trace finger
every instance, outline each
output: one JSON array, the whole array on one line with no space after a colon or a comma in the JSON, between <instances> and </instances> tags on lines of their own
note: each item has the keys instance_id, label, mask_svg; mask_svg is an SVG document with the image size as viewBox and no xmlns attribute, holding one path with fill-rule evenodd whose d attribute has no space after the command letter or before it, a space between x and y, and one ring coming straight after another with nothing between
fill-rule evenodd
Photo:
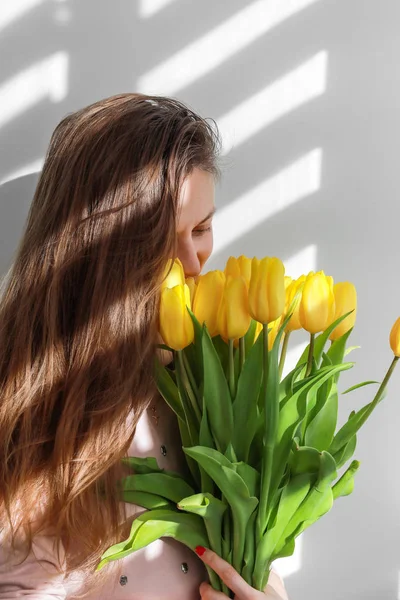
<instances>
[{"instance_id":1,"label":"finger","mask_svg":"<svg viewBox=\"0 0 400 600\"><path fill-rule=\"evenodd\" d=\"M283 581L277 572L272 568L269 575L268 582L264 591L265 593L269 594L273 594L270 598L276 598L279 600L288 600L288 596Z\"/></svg>"},{"instance_id":2,"label":"finger","mask_svg":"<svg viewBox=\"0 0 400 600\"><path fill-rule=\"evenodd\" d=\"M259 593L250 586L231 565L212 550L197 546L196 551L205 564L209 566L218 574L221 579L237 596L246 600L255 600L259 598Z\"/></svg>"},{"instance_id":3,"label":"finger","mask_svg":"<svg viewBox=\"0 0 400 600\"><path fill-rule=\"evenodd\" d=\"M224 593L214 590L211 585L210 585L206 582L202 582L200 586L199 587L199 591L201 596L201 600L226 600L227 596Z\"/></svg>"}]
</instances>

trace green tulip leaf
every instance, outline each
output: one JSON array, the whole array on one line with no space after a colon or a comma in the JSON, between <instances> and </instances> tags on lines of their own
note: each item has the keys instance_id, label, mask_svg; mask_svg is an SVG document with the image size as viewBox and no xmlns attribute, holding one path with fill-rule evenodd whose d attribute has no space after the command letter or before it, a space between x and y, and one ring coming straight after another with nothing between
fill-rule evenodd
<instances>
[{"instance_id":1,"label":"green tulip leaf","mask_svg":"<svg viewBox=\"0 0 400 600\"><path fill-rule=\"evenodd\" d=\"M223 516L228 506L223 502L209 493L199 493L181 500L177 505L179 509L199 515L203 518L211 548L220 556L222 552L222 522Z\"/></svg>"},{"instance_id":2,"label":"green tulip leaf","mask_svg":"<svg viewBox=\"0 0 400 600\"><path fill-rule=\"evenodd\" d=\"M162 537L171 537L184 544L194 551L196 545L200 545L207 546L208 540L204 524L202 519L196 515L165 510L155 510L146 512L138 516L133 522L130 536L126 541L115 545L110 548L104 553L96 570L99 570L108 562L122 558L146 546Z\"/></svg>"},{"instance_id":3,"label":"green tulip leaf","mask_svg":"<svg viewBox=\"0 0 400 600\"><path fill-rule=\"evenodd\" d=\"M293 536L284 547L282 547L278 552L278 550L274 552L274 560L285 557L292 556L295 550L295 537L297 537L298 536Z\"/></svg>"},{"instance_id":4,"label":"green tulip leaf","mask_svg":"<svg viewBox=\"0 0 400 600\"><path fill-rule=\"evenodd\" d=\"M255 522L257 514L257 511L254 511L251 515L246 530L244 547L243 558L243 567L241 573L241 575L249 585L252 585L252 576L254 568L255 556Z\"/></svg>"},{"instance_id":5,"label":"green tulip leaf","mask_svg":"<svg viewBox=\"0 0 400 600\"><path fill-rule=\"evenodd\" d=\"M335 500L339 497L346 496L352 493L354 486L354 477L360 466L360 462L354 459L348 468L341 477L335 484L332 488L333 499Z\"/></svg>"},{"instance_id":6,"label":"green tulip leaf","mask_svg":"<svg viewBox=\"0 0 400 600\"><path fill-rule=\"evenodd\" d=\"M128 503L134 504L150 510L163 508L173 510L175 507L174 503L173 503L162 496L146 492L138 491L124 491L122 494L122 500Z\"/></svg>"},{"instance_id":7,"label":"green tulip leaf","mask_svg":"<svg viewBox=\"0 0 400 600\"><path fill-rule=\"evenodd\" d=\"M190 398L188 390L185 384L185 369L178 355L178 359L176 362L176 374L178 391L184 415L183 421L186 423L190 439L191 445L198 445L199 425L193 404Z\"/></svg>"},{"instance_id":8,"label":"green tulip leaf","mask_svg":"<svg viewBox=\"0 0 400 600\"><path fill-rule=\"evenodd\" d=\"M200 489L207 490L207 488L201 488L201 473L198 464L192 459L188 456L185 455L185 459L192 479L191 486ZM180 434L181 447L191 446L191 438L187 424L179 419L178 418L178 423Z\"/></svg>"},{"instance_id":9,"label":"green tulip leaf","mask_svg":"<svg viewBox=\"0 0 400 600\"><path fill-rule=\"evenodd\" d=\"M139 520L139 517L136 517L133 521L128 539L113 545L106 550L101 557L101 562L96 566L96 571L101 570L107 563L111 561L118 560L127 556L132 553L132 544L138 530L143 524L143 520ZM150 511L141 514L148 515L157 511Z\"/></svg>"},{"instance_id":10,"label":"green tulip leaf","mask_svg":"<svg viewBox=\"0 0 400 600\"><path fill-rule=\"evenodd\" d=\"M343 392L342 391L342 395L349 393L355 390L368 385L377 384L378 384L379 386L380 382L371 380L372 381L365 381L350 387Z\"/></svg>"},{"instance_id":11,"label":"green tulip leaf","mask_svg":"<svg viewBox=\"0 0 400 600\"><path fill-rule=\"evenodd\" d=\"M204 366L204 397L211 431L218 448L224 453L232 438L233 430L233 414L231 397L228 384L219 358L211 339L206 329L202 337Z\"/></svg>"},{"instance_id":12,"label":"green tulip leaf","mask_svg":"<svg viewBox=\"0 0 400 600\"><path fill-rule=\"evenodd\" d=\"M333 498L331 489L331 485L337 475L336 464L333 458L329 453L324 451L320 455L320 466L317 479L304 499L293 515L283 532L281 539L278 543L278 551L287 544L294 535L298 536L309 526L331 509L333 502Z\"/></svg>"},{"instance_id":13,"label":"green tulip leaf","mask_svg":"<svg viewBox=\"0 0 400 600\"><path fill-rule=\"evenodd\" d=\"M338 452L333 455L338 469L339 469L353 456L356 449L357 441L357 436L355 433L353 436Z\"/></svg>"},{"instance_id":14,"label":"green tulip leaf","mask_svg":"<svg viewBox=\"0 0 400 600\"><path fill-rule=\"evenodd\" d=\"M327 350L327 355L331 361L332 364L338 364L342 363L345 355L347 341L353 330L353 327L345 333L340 337L332 343L331 347Z\"/></svg>"},{"instance_id":15,"label":"green tulip leaf","mask_svg":"<svg viewBox=\"0 0 400 600\"><path fill-rule=\"evenodd\" d=\"M203 372L202 340L204 329L202 325L201 325L196 317L189 307L186 307L192 319L194 330L194 342L186 348L183 351L188 361L193 372L198 385L202 384Z\"/></svg>"},{"instance_id":16,"label":"green tulip leaf","mask_svg":"<svg viewBox=\"0 0 400 600\"><path fill-rule=\"evenodd\" d=\"M152 457L138 457L128 456L130 457L125 457L120 461L124 464L135 470L135 474L155 473L156 472L162 473L165 469L161 469L158 465L156 458Z\"/></svg>"},{"instance_id":17,"label":"green tulip leaf","mask_svg":"<svg viewBox=\"0 0 400 600\"><path fill-rule=\"evenodd\" d=\"M184 413L177 386L173 380L168 369L160 363L160 362L156 357L155 364L155 378L158 390L168 405L182 421L184 419Z\"/></svg>"},{"instance_id":18,"label":"green tulip leaf","mask_svg":"<svg viewBox=\"0 0 400 600\"><path fill-rule=\"evenodd\" d=\"M234 449L231 440L228 445L224 454L224 456L226 456L231 463L234 463L238 461L237 456Z\"/></svg>"},{"instance_id":19,"label":"green tulip leaf","mask_svg":"<svg viewBox=\"0 0 400 600\"><path fill-rule=\"evenodd\" d=\"M353 346L346 348L344 355L345 356L346 356L351 352L356 349L360 349L362 347L360 346Z\"/></svg>"},{"instance_id":20,"label":"green tulip leaf","mask_svg":"<svg viewBox=\"0 0 400 600\"><path fill-rule=\"evenodd\" d=\"M244 337L245 341L245 356L247 357L249 354L252 347L255 342L255 337L257 326L257 322L253 319L252 318L249 328Z\"/></svg>"},{"instance_id":21,"label":"green tulip leaf","mask_svg":"<svg viewBox=\"0 0 400 600\"><path fill-rule=\"evenodd\" d=\"M306 380L300 388L289 398L281 402L277 439L273 462L274 468L272 475L272 488L274 492L278 488L279 483L283 475L292 445L292 441L296 430L306 415L307 397L309 393L314 394L317 389L330 378L338 372L346 370L352 367L352 363L344 363L340 365L335 365L323 368L314 376Z\"/></svg>"},{"instance_id":22,"label":"green tulip leaf","mask_svg":"<svg viewBox=\"0 0 400 600\"><path fill-rule=\"evenodd\" d=\"M313 447L301 446L293 450L290 456L289 463L291 476L293 477L300 474L309 473L318 473L320 466L320 452Z\"/></svg>"},{"instance_id":23,"label":"green tulip leaf","mask_svg":"<svg viewBox=\"0 0 400 600\"><path fill-rule=\"evenodd\" d=\"M337 454L350 440L355 435L365 422L378 404L382 401L382 396L380 399L377 395L373 401L368 404L355 413L349 419L336 434L332 442L329 452L333 455Z\"/></svg>"},{"instance_id":24,"label":"green tulip leaf","mask_svg":"<svg viewBox=\"0 0 400 600\"><path fill-rule=\"evenodd\" d=\"M323 332L316 337L314 343L314 351L313 355L315 359L318 366L321 359L324 348L327 341L330 335L335 328L348 316L353 312L353 309L336 320ZM309 344L305 349L298 361L297 366L307 361L309 350Z\"/></svg>"},{"instance_id":25,"label":"green tulip leaf","mask_svg":"<svg viewBox=\"0 0 400 600\"><path fill-rule=\"evenodd\" d=\"M292 478L283 490L279 504L274 527L268 528L259 541L256 548L256 557L254 569L253 580L256 589L262 589L261 587L265 571L265 566L271 562L274 550L281 538L286 527L296 511L308 493L312 483L312 479L316 477L311 474L301 474Z\"/></svg>"},{"instance_id":26,"label":"green tulip leaf","mask_svg":"<svg viewBox=\"0 0 400 600\"><path fill-rule=\"evenodd\" d=\"M316 413L309 423L306 430L304 440L306 445L311 446L322 452L330 447L335 433L337 423L338 411L338 395L336 383L334 384L330 394L327 398L319 397L315 410Z\"/></svg>"},{"instance_id":27,"label":"green tulip leaf","mask_svg":"<svg viewBox=\"0 0 400 600\"><path fill-rule=\"evenodd\" d=\"M156 494L158 494L161 489L165 498L176 503L184 497L194 494L193 488L180 476L172 476L170 471L163 473L151 473L140 475L130 475L122 480L123 491L141 491Z\"/></svg>"},{"instance_id":28,"label":"green tulip leaf","mask_svg":"<svg viewBox=\"0 0 400 600\"><path fill-rule=\"evenodd\" d=\"M248 461L250 446L256 433L258 421L257 418L257 400L260 392L262 376L262 369L261 369L263 350L262 343L262 335L260 335L248 354L238 380L237 393L232 405L233 409L233 434L232 438L235 451L239 460ZM246 429L242 426L246 422Z\"/></svg>"},{"instance_id":29,"label":"green tulip leaf","mask_svg":"<svg viewBox=\"0 0 400 600\"><path fill-rule=\"evenodd\" d=\"M204 396L202 400L203 402L202 417L200 425L199 445L211 448L214 448L214 441L210 429L208 421L207 411L205 403ZM186 460L196 465L196 469L200 471L201 477L201 482L200 489L204 492L214 493L214 483L212 479L204 469L195 461L187 455L185 455ZM189 446L191 444L185 444L185 446Z\"/></svg>"},{"instance_id":30,"label":"green tulip leaf","mask_svg":"<svg viewBox=\"0 0 400 600\"><path fill-rule=\"evenodd\" d=\"M233 524L235 534L233 540L233 565L236 570L240 570L244 547L244 543L246 527L250 515L258 504L258 499L250 495L247 485L240 475L236 472L235 467L228 459L219 452L212 449L201 447L184 448L183 451L193 457L206 471L214 481L231 507Z\"/></svg>"},{"instance_id":31,"label":"green tulip leaf","mask_svg":"<svg viewBox=\"0 0 400 600\"><path fill-rule=\"evenodd\" d=\"M219 358L223 371L228 379L229 359L229 351L228 344L218 335L212 338L213 344Z\"/></svg>"},{"instance_id":32,"label":"green tulip leaf","mask_svg":"<svg viewBox=\"0 0 400 600\"><path fill-rule=\"evenodd\" d=\"M232 464L236 469L236 471L246 484L250 496L259 497L260 481L260 473L254 468L249 464L245 463L247 462L240 461Z\"/></svg>"},{"instance_id":33,"label":"green tulip leaf","mask_svg":"<svg viewBox=\"0 0 400 600\"><path fill-rule=\"evenodd\" d=\"M269 514L273 507L272 499L277 487L278 481L275 481L275 487L271 487L273 482L273 477L274 455L276 448L279 425L279 411L280 407L279 396L279 386L280 382L279 369L279 358L280 342L286 326L290 318L290 313L283 322L279 329L273 344L271 351L268 351L268 340L265 329L262 333L265 351L264 360L267 358L268 371L264 363L264 372L261 390L261 402L260 409L264 416L264 433L261 470L260 493L260 505L258 511L257 526L260 533L269 519Z\"/></svg>"},{"instance_id":34,"label":"green tulip leaf","mask_svg":"<svg viewBox=\"0 0 400 600\"><path fill-rule=\"evenodd\" d=\"M306 367L306 363L303 363L298 366L294 368L291 372L287 374L285 378L281 381L280 386L280 400L281 402L284 398L292 396L294 392L294 386L302 370Z\"/></svg>"}]
</instances>

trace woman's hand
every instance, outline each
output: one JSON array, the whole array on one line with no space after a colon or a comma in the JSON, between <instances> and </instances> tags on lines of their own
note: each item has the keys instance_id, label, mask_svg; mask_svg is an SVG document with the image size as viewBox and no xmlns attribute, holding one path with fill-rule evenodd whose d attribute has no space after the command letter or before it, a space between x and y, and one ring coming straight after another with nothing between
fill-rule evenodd
<instances>
[{"instance_id":1,"label":"woman's hand","mask_svg":"<svg viewBox=\"0 0 400 600\"><path fill-rule=\"evenodd\" d=\"M205 564L211 567L221 579L235 594L235 600L289 600L282 581L279 576L275 571L271 571L268 584L263 592L257 590L250 586L230 564L210 549L205 549L204 553L200 554L197 546L196 551ZM202 600L221 600L228 597L223 593L214 590L211 585L206 582L202 582L199 589Z\"/></svg>"}]
</instances>

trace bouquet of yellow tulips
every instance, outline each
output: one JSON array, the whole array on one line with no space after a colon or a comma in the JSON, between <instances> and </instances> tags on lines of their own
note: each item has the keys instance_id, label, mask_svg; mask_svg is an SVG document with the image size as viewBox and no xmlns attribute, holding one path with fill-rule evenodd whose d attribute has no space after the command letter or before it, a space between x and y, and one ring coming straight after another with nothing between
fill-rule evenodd
<instances>
[{"instance_id":1,"label":"bouquet of yellow tulips","mask_svg":"<svg viewBox=\"0 0 400 600\"><path fill-rule=\"evenodd\" d=\"M394 358L373 400L357 412L353 411L344 425L336 431L338 412L338 381L340 373L353 367L355 363L343 361L352 348L345 348L355 322L357 298L354 285L348 282L336 283L322 271L302 276L296 280L286 277L283 263L277 258L250 259L243 256L229 258L224 271L213 271L186 281L179 260L169 265L161 292L160 331L165 348L174 352L173 366L164 366L157 360L156 377L159 391L177 416L189 477L160 469L154 457L125 459L135 472L122 481L122 498L149 509L133 521L130 538L106 550L98 567L124 556L164 536L172 536L193 550L198 545L208 546L230 563L250 585L259 590L265 589L272 561L293 554L296 537L331 509L335 499L352 493L359 462L353 459L338 479L338 470L349 462L355 452L358 431L384 396L385 389L400 355L400 317L389 335ZM283 370L290 336L301 328L310 334L310 342L293 369L283 378ZM231 592L211 568L207 567L211 585L231 597ZM366 381L350 388L344 394L365 385L379 382Z\"/></svg>"}]
</instances>

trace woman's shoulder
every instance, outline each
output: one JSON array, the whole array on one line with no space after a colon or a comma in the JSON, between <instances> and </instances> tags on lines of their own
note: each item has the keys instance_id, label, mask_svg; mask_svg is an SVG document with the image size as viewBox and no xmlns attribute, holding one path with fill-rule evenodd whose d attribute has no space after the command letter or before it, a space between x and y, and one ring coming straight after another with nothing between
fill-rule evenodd
<instances>
[{"instance_id":1,"label":"woman's shoulder","mask_svg":"<svg viewBox=\"0 0 400 600\"><path fill-rule=\"evenodd\" d=\"M64 600L66 596L66 590L64 584L64 567L65 555L62 546L57 544L54 536L47 532L35 535L33 539L31 551L27 554L22 545L17 542L13 549L9 539L4 530L0 534L0 599L5 598L9 599L20 597L20 593L23 589L24 595L32 599L51 599Z\"/></svg>"}]
</instances>

